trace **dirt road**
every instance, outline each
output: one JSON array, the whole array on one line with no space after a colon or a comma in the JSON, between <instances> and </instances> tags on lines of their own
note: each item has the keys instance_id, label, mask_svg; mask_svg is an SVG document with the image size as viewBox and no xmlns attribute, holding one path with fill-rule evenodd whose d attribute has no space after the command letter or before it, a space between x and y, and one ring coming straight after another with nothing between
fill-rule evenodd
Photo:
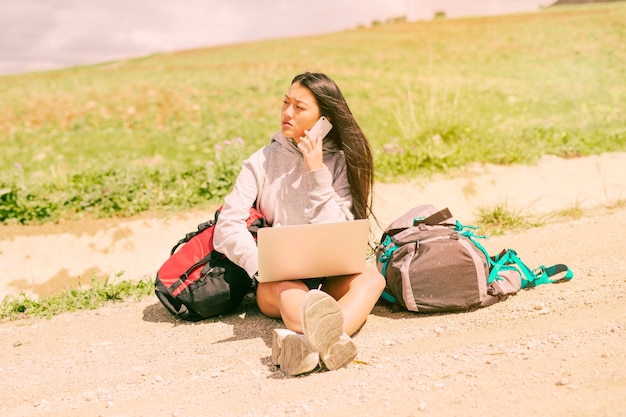
<instances>
[{"instance_id":1,"label":"dirt road","mask_svg":"<svg viewBox=\"0 0 626 417\"><path fill-rule=\"evenodd\" d=\"M489 240L489 248L513 247L531 265L567 262L577 274L572 281L529 289L496 305L473 312L431 316L392 312L388 305L377 306L355 339L359 349L358 361L341 370L288 378L270 364L270 331L282 323L263 317L249 300L235 314L194 324L176 321L153 299L111 305L100 310L59 315L51 320L32 319L0 323L0 415L9 416L374 416L622 416L626 415L626 262L623 254L626 247L626 208L608 213L603 212L566 224L561 223Z\"/></svg>"}]
</instances>

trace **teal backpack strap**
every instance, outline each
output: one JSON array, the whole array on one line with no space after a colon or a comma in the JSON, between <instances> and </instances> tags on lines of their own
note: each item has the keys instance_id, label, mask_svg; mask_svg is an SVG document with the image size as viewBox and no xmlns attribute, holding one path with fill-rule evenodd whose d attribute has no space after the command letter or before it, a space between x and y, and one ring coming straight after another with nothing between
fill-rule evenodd
<instances>
[{"instance_id":1,"label":"teal backpack strap","mask_svg":"<svg viewBox=\"0 0 626 417\"><path fill-rule=\"evenodd\" d=\"M390 236L388 234L381 244L386 249L380 256L378 261L382 264L381 273L384 276L386 276L386 272L387 266L393 252L398 249L398 245L394 244Z\"/></svg>"},{"instance_id":2,"label":"teal backpack strap","mask_svg":"<svg viewBox=\"0 0 626 417\"><path fill-rule=\"evenodd\" d=\"M542 266L538 267L534 272L535 279L526 283L522 282L522 288L531 288L537 286L537 285L554 283L562 281L568 281L575 277L573 273L567 265L561 264L557 264L549 267ZM561 273L565 273L565 275L557 279L553 279L554 276Z\"/></svg>"},{"instance_id":3,"label":"teal backpack strap","mask_svg":"<svg viewBox=\"0 0 626 417\"><path fill-rule=\"evenodd\" d=\"M393 253L398 247L392 240L390 236L386 235L381 245L385 247L385 251L381 254L378 260L379 263L382 264L381 273L386 278L386 272L388 263ZM397 300L391 293L386 290L385 289L381 295L381 298L390 303L395 304Z\"/></svg>"},{"instance_id":4,"label":"teal backpack strap","mask_svg":"<svg viewBox=\"0 0 626 417\"><path fill-rule=\"evenodd\" d=\"M508 270L516 270L520 273L521 281L521 288L525 288L529 286L524 284L535 281L535 273L523 263L514 250L510 249L506 249L499 254L492 258L494 267L492 272L497 274L501 271ZM493 281L490 273L490 279L489 284Z\"/></svg>"},{"instance_id":5,"label":"teal backpack strap","mask_svg":"<svg viewBox=\"0 0 626 417\"><path fill-rule=\"evenodd\" d=\"M521 288L532 288L544 284L549 284L571 279L575 276L568 266L564 264L558 264L548 267L542 265L532 270L518 257L516 252L512 249L508 249L503 251L494 258L495 264L494 270L500 271L503 270L517 270L521 276ZM562 277L555 279L552 278L560 273L565 273Z\"/></svg>"},{"instance_id":6,"label":"teal backpack strap","mask_svg":"<svg viewBox=\"0 0 626 417\"><path fill-rule=\"evenodd\" d=\"M575 276L566 264L557 264L549 267L541 266L532 270L519 258L515 250L511 249L504 250L498 255L491 257L484 247L477 242L475 238L486 238L486 236L479 236L473 232L478 228L474 226L465 226L457 221L455 227L458 232L472 241L485 255L487 260L490 272L488 280L489 284L496 280L503 280L500 276L500 271L512 270L516 270L520 273L521 279L521 288L531 288L539 285L559 282L565 280L570 280ZM565 273L561 278L553 279L554 275Z\"/></svg>"},{"instance_id":7,"label":"teal backpack strap","mask_svg":"<svg viewBox=\"0 0 626 417\"><path fill-rule=\"evenodd\" d=\"M502 280L499 276L498 271L502 269L502 266L497 266L493 258L489 255L488 251L475 239L486 239L486 235L476 235L473 231L479 228L476 226L468 226L462 225L457 219L455 226L455 230L461 235L466 237L484 254L487 261L490 274L488 279L488 283L492 283L494 280Z\"/></svg>"},{"instance_id":8,"label":"teal backpack strap","mask_svg":"<svg viewBox=\"0 0 626 417\"><path fill-rule=\"evenodd\" d=\"M397 300L393 295L386 290L384 290L380 298L392 304L395 304Z\"/></svg>"}]
</instances>

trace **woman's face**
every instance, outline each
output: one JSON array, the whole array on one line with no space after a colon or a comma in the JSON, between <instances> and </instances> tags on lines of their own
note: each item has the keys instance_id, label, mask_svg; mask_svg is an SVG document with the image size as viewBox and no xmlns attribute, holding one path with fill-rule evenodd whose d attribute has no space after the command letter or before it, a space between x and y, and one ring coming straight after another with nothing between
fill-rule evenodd
<instances>
[{"instance_id":1,"label":"woman's face","mask_svg":"<svg viewBox=\"0 0 626 417\"><path fill-rule=\"evenodd\" d=\"M286 137L294 139L299 144L300 138L304 136L304 130L309 130L321 116L319 107L314 96L309 89L297 83L292 84L284 99L281 114L281 133Z\"/></svg>"}]
</instances>

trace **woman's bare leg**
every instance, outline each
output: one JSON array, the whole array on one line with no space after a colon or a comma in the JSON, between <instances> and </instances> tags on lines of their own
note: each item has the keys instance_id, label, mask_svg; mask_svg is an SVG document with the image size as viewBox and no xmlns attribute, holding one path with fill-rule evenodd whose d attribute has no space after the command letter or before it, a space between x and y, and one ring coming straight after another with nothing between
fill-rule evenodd
<instances>
[{"instance_id":1,"label":"woman's bare leg","mask_svg":"<svg viewBox=\"0 0 626 417\"><path fill-rule=\"evenodd\" d=\"M286 327L291 330L298 333L302 333L301 310L304 297L309 289L302 281L282 281L270 283L259 283L256 293L257 303L261 312L268 316L273 318L282 319Z\"/></svg>"},{"instance_id":2,"label":"woman's bare leg","mask_svg":"<svg viewBox=\"0 0 626 417\"><path fill-rule=\"evenodd\" d=\"M363 324L378 300L385 287L385 278L373 267L368 266L364 272L360 274L334 277L327 278L324 282L322 289L338 301L344 320L344 332L349 335L354 334ZM301 281L282 281L271 283L259 283L256 295L257 303L261 311L266 315L273 318L282 319L287 328L298 333L302 333L301 310L304 297L309 290L307 286Z\"/></svg>"},{"instance_id":3,"label":"woman's bare leg","mask_svg":"<svg viewBox=\"0 0 626 417\"><path fill-rule=\"evenodd\" d=\"M385 287L385 280L375 267L368 266L364 272L360 274L327 278L324 282L322 289L335 298L338 302L342 311L344 319L344 332L350 336L356 332L365 322L368 316L380 297Z\"/></svg>"}]
</instances>

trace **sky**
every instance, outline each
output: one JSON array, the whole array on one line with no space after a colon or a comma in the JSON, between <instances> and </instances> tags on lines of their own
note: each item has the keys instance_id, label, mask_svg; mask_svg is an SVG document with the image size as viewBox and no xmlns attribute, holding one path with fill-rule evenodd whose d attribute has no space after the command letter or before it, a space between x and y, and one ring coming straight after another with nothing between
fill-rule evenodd
<instances>
[{"instance_id":1,"label":"sky","mask_svg":"<svg viewBox=\"0 0 626 417\"><path fill-rule=\"evenodd\" d=\"M555 0L279 0L18 0L0 0L0 75L53 69L85 64L90 64L172 51L268 39L312 35L352 29L360 25L370 26L372 22L400 16L407 16L409 20L429 20L438 11L444 11L449 18L477 15L505 14L536 10L551 3Z\"/></svg>"}]
</instances>

